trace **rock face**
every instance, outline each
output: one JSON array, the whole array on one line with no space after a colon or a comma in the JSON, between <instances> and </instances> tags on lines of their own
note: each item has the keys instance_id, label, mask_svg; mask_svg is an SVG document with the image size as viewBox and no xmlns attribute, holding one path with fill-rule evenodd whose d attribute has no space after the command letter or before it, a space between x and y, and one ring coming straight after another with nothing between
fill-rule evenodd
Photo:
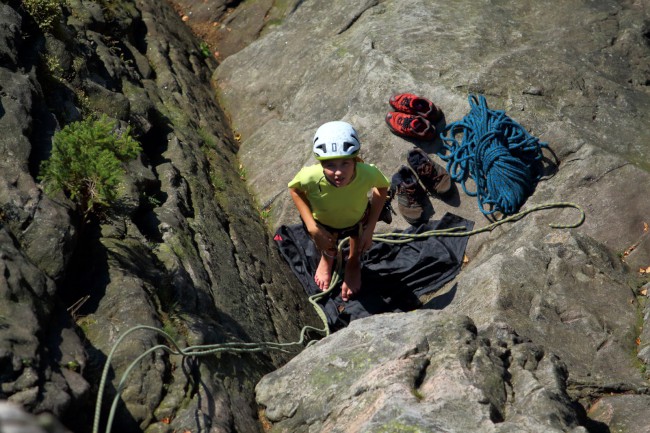
<instances>
[{"instance_id":1,"label":"rock face","mask_svg":"<svg viewBox=\"0 0 650 433\"><path fill-rule=\"evenodd\" d=\"M275 423L272 431L293 432L321 431L336 432L395 432L399 431L492 432L585 432L566 392L566 367L556 356L503 328L494 328L491 338L479 337L473 322L468 317L429 310L421 310L407 314L386 314L352 322L349 327L311 347L279 370L264 377L257 386L257 400L267 408L265 414L268 420Z\"/></svg>"},{"instance_id":2,"label":"rock face","mask_svg":"<svg viewBox=\"0 0 650 433\"><path fill-rule=\"evenodd\" d=\"M638 272L650 265L647 188L650 184L647 124L650 116L650 43L648 36L649 9L644 2L618 1L488 2L372 1L301 1L280 25L244 49L221 62L214 75L219 99L242 138L239 155L248 172L248 182L264 204L271 204L274 225L297 222L297 214L285 186L299 168L313 162L309 145L316 128L325 121L342 119L353 123L361 134L363 159L376 164L389 176L405 163L405 152L415 145L434 155L443 143L406 140L391 134L383 121L391 94L410 92L432 99L445 112L438 131L469 113L468 94L484 95L490 108L502 110L548 145L545 177L523 208L547 202L575 202L586 211L586 221L577 229L553 230L547 224L574 222L574 209L541 211L468 240L468 262L459 276L426 304L478 329L469 340L482 342L491 369L462 382L469 396L461 409L454 396L441 396L435 386L420 387L420 381L436 383L437 371L469 373L472 362L454 371L443 357L462 358L454 345L414 350L432 325L452 341L454 337L428 312L368 319L306 351L258 384L257 394L275 431L449 431L646 431L647 427L626 418L638 408L638 419L648 419L647 332L647 273ZM459 189L449 200L431 200L438 216L448 211L486 225L476 200ZM380 343L388 328L408 340L394 352ZM499 331L536 348L526 355L514 354L523 346L499 343ZM540 382L514 385L516 358L527 376ZM391 226L378 226L380 232L407 226L399 216ZM483 384L493 379L499 384L500 397ZM427 364L426 373L418 376L415 359ZM318 382L321 372L330 372L331 382ZM400 322L400 332L390 328L395 320ZM534 405L528 393L537 388ZM408 389L418 389L417 398Z\"/></svg>"},{"instance_id":3,"label":"rock face","mask_svg":"<svg viewBox=\"0 0 650 433\"><path fill-rule=\"evenodd\" d=\"M137 325L149 326L131 333L115 351L106 388L100 428L104 430L108 409L123 374L136 358L156 345L171 344L155 329L163 329L183 347L229 342L297 341L302 325L319 323L296 281L284 272L256 204L240 178L236 153L237 145L209 84L215 62L201 53L200 44L169 4L149 1L99 3L71 1L48 10L30 9L18 1L0 3L0 235L0 292L3 300L0 304L0 399L11 401L34 413L50 412L74 432L90 431L104 362L120 337ZM155 349L141 360L126 379L113 424L114 431L261 431L253 401L253 386L260 377L288 360L289 355L277 353L242 353L183 358ZM40 162L50 154L53 133L70 122L105 113L125 126L129 123L144 152L127 166L118 204L101 216L82 221L73 202L62 196L44 196L38 180Z\"/></svg>"},{"instance_id":4,"label":"rock face","mask_svg":"<svg viewBox=\"0 0 650 433\"><path fill-rule=\"evenodd\" d=\"M318 125L330 119L346 119L358 127L363 144L362 157L376 164L389 175L397 171L412 143L391 134L383 121L391 94L410 91L433 100L446 115L438 129L468 114L467 94L485 94L490 108L504 110L531 133L548 143L559 163L557 174L539 187L530 204L549 201L577 201L589 214L582 229L619 253L639 241L639 245L627 259L632 266L647 264L650 247L642 229L648 205L641 198L648 179L647 129L638 126L647 123L650 110L647 82L649 73L646 9L639 3L610 1L593 4L580 1L556 2L552 5L492 2L478 5L473 2L369 2L303 2L277 29L221 63L215 75L220 100L231 117L233 126L243 137L239 156L249 172L249 182L263 203L272 200L276 225L296 218L285 185L300 167L313 161L308 145ZM437 212L451 211L481 221L476 202L461 193L462 201L433 203ZM432 153L440 149L441 142L414 143ZM481 242L473 241L469 251L474 252ZM562 222L572 217L554 214ZM270 162L262 155L273 155Z\"/></svg>"},{"instance_id":5,"label":"rock face","mask_svg":"<svg viewBox=\"0 0 650 433\"><path fill-rule=\"evenodd\" d=\"M333 0L175 2L175 6L150 0L38 2L45 10L12 0L0 2L0 301L0 400L0 423L36 421L15 408L16 403L34 415L53 414L65 427L51 421L47 431L91 432L96 400L103 397L100 427L104 431L109 407L127 369L112 431L174 432L345 431L647 432L650 348L647 275L636 271L650 266L650 236L644 226L650 214L648 134L650 65L649 10L643 1L505 1ZM372 317L358 321L298 354L222 352L203 357L182 357L163 350L163 331L183 346L296 340L303 324L320 325L301 289L271 245L267 227L298 221L285 184L299 168L312 162L309 142L318 125L333 118L351 121L361 133L364 157L390 175L404 163L404 153L415 144L433 155L442 143L410 142L389 133L383 121L391 94L407 91L432 99L445 113L438 130L468 113L467 94L485 94L490 108L501 109L548 144L546 175L526 206L555 201L574 201L586 210L586 222L575 230L552 230L548 222L572 222L577 214L571 209L544 211L469 239L466 268L420 311ZM132 128L144 151L126 166L119 203L103 215L82 220L73 202L63 195L46 197L38 181L40 162L50 155L53 133L71 122L102 113ZM448 201L433 201L438 216L448 211L487 224L473 199L459 190ZM223 47L218 65L185 23L200 35L214 37ZM98 395L102 369L114 347L105 394ZM400 217L382 232L407 226ZM271 206L271 222L261 219L261 209Z\"/></svg>"},{"instance_id":6,"label":"rock face","mask_svg":"<svg viewBox=\"0 0 650 433\"><path fill-rule=\"evenodd\" d=\"M230 0L214 0L210 1L196 0L174 0L173 3L185 22L203 41L211 49L215 58L220 61L244 48L267 31L274 28L281 21L282 17L293 9L298 2L294 0L288 1L260 0L252 1Z\"/></svg>"}]
</instances>

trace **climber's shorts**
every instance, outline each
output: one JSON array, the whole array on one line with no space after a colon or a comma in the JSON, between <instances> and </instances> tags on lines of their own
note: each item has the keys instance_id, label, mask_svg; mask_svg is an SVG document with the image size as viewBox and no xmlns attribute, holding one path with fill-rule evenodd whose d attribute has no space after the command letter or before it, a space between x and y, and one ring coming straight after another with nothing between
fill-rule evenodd
<instances>
[{"instance_id":1,"label":"climber's shorts","mask_svg":"<svg viewBox=\"0 0 650 433\"><path fill-rule=\"evenodd\" d=\"M327 231L331 234L338 240L348 237L353 237L358 238L366 225L368 220L369 212L370 208L370 204L369 204L361 218L357 223L351 226L344 228L335 228L322 223L316 220L317 225ZM306 232L307 230L303 220L303 226Z\"/></svg>"}]
</instances>

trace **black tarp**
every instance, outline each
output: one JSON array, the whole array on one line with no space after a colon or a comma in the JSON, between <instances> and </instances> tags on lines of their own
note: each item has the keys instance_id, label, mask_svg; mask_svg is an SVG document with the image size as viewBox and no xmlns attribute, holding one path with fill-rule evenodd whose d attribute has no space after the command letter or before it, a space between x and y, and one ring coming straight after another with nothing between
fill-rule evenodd
<instances>
[{"instance_id":1,"label":"black tarp","mask_svg":"<svg viewBox=\"0 0 650 433\"><path fill-rule=\"evenodd\" d=\"M461 268L468 237L432 236L402 244L396 244L375 241L370 249L364 255L362 261L362 290L351 300L344 302L340 296L340 286L327 297L319 301L328 319L330 329L335 330L347 326L350 321L378 313L408 311L421 307L420 296L437 290L457 275ZM281 254L287 262L309 296L321 292L314 280L314 274L321 256L302 225L283 225L277 231L274 238ZM421 233L426 231L457 227L465 227L467 231L473 229L474 223L450 213L446 213L441 220L432 221L427 224L408 228L402 232L409 233Z\"/></svg>"}]
</instances>

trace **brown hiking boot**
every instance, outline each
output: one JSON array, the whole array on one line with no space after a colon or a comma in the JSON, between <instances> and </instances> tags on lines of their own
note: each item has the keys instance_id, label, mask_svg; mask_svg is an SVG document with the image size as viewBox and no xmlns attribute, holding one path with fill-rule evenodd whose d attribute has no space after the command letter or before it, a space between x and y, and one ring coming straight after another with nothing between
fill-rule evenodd
<instances>
[{"instance_id":1,"label":"brown hiking boot","mask_svg":"<svg viewBox=\"0 0 650 433\"><path fill-rule=\"evenodd\" d=\"M398 210L408 223L415 226L428 222L431 217L434 213L433 207L428 199L426 191L422 187L417 180L411 169L403 165L392 177L391 186L397 196Z\"/></svg>"},{"instance_id":2,"label":"brown hiking boot","mask_svg":"<svg viewBox=\"0 0 650 433\"><path fill-rule=\"evenodd\" d=\"M407 153L407 163L412 168L423 185L431 195L441 196L447 193L451 188L451 179L449 174L446 169L432 160L426 152L418 148L414 148Z\"/></svg>"}]
</instances>

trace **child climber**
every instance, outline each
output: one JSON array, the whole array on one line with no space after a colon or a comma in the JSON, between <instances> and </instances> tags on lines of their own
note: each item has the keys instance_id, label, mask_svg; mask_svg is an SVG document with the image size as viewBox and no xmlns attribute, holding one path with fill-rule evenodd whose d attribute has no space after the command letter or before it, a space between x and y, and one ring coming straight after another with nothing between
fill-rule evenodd
<instances>
[{"instance_id":1,"label":"child climber","mask_svg":"<svg viewBox=\"0 0 650 433\"><path fill-rule=\"evenodd\" d=\"M333 121L321 125L317 130L313 140L313 152L319 164L302 168L288 185L292 197L307 230L322 255L313 280L323 292L328 289L332 277L334 260L337 250L337 240L350 236L349 256L347 260L341 292L342 299L346 301L359 292L361 285L361 254L370 248L374 229L384 205L390 181L373 165L363 163L359 157L360 143L356 130L348 123L340 121ZM368 192L372 193L368 201Z\"/></svg>"}]
</instances>

